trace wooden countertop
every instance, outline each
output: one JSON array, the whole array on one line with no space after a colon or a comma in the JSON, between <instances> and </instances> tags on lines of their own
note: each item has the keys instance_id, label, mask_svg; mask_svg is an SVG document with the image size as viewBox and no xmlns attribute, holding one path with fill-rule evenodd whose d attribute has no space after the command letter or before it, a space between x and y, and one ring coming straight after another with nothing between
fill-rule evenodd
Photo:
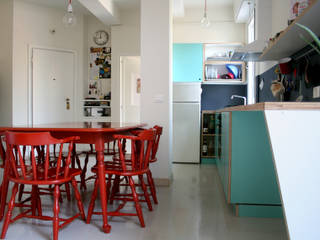
<instances>
[{"instance_id":1,"label":"wooden countertop","mask_svg":"<svg viewBox=\"0 0 320 240\"><path fill-rule=\"evenodd\" d=\"M255 104L247 105L243 105L231 107L229 107L222 109L221 109L216 112L237 111L254 111L275 110L320 110L320 102L264 102Z\"/></svg>"}]
</instances>

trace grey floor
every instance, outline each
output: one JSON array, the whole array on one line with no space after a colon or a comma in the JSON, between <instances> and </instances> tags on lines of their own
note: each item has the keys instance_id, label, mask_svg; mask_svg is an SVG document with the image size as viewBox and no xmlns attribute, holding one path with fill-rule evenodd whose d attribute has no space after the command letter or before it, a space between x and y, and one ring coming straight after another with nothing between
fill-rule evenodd
<instances>
[{"instance_id":1,"label":"grey floor","mask_svg":"<svg viewBox=\"0 0 320 240\"><path fill-rule=\"evenodd\" d=\"M285 225L283 219L242 218L235 217L230 208L225 202L216 168L214 165L194 165L174 164L173 169L174 181L170 187L158 187L159 206L158 204L151 213L144 205L144 215L146 224L146 228L141 228L136 217L118 217L108 218L112 227L110 234L104 234L101 230L101 216L94 216L92 221L89 225L78 219L59 231L59 239L83 239L138 240L142 239L159 240L225 240L229 239L258 240L268 240L287 239ZM51 222L46 222L29 219L22 219L10 225L5 239L52 239L52 233ZM61 207L61 215L68 216L76 211L76 203L64 201ZM48 209L48 214L51 214L52 200L50 196L43 198L43 208ZM87 210L90 195L91 195L92 185L90 185L88 191L82 194L85 205L85 209ZM128 206L125 210L131 210L132 206Z\"/></svg>"}]
</instances>

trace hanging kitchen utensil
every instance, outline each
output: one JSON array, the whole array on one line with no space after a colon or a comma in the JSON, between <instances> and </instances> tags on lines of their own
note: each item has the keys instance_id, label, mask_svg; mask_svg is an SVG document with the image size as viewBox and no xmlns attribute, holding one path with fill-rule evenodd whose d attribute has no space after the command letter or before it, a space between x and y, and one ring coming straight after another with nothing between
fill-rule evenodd
<instances>
[{"instance_id":1,"label":"hanging kitchen utensil","mask_svg":"<svg viewBox=\"0 0 320 240\"><path fill-rule=\"evenodd\" d=\"M302 88L302 82L303 82L302 78L300 78L299 83L299 95L296 99L296 102L302 102L303 101Z\"/></svg>"}]
</instances>

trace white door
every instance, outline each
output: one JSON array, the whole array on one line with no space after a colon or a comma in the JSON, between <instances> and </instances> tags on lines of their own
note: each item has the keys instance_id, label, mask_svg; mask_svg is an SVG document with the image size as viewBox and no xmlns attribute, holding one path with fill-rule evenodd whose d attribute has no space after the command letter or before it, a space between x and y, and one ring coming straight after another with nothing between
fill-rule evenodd
<instances>
[{"instance_id":1,"label":"white door","mask_svg":"<svg viewBox=\"0 0 320 240\"><path fill-rule=\"evenodd\" d=\"M125 57L121 57L120 62L121 60L121 120L123 122L140 122L140 94L141 89L140 66L140 56L127 56Z\"/></svg>"},{"instance_id":2,"label":"white door","mask_svg":"<svg viewBox=\"0 0 320 240\"><path fill-rule=\"evenodd\" d=\"M184 163L200 163L200 103L173 103L173 162Z\"/></svg>"},{"instance_id":3,"label":"white door","mask_svg":"<svg viewBox=\"0 0 320 240\"><path fill-rule=\"evenodd\" d=\"M33 48L32 52L33 54L32 77L32 120L33 124L57 123L62 122L69 122L74 120L74 76L75 56L73 52L37 48Z\"/></svg>"}]
</instances>

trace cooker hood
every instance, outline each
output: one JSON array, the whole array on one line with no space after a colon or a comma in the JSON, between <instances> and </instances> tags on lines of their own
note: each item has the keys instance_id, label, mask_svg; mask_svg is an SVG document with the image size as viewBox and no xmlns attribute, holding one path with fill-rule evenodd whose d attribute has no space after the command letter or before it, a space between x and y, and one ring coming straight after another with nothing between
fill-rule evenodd
<instances>
[{"instance_id":1,"label":"cooker hood","mask_svg":"<svg viewBox=\"0 0 320 240\"><path fill-rule=\"evenodd\" d=\"M247 62L250 61L254 61L256 62L261 60L259 58L263 51L266 45L264 40L257 40L253 42L237 49L233 52L233 54L231 58L231 61L243 61Z\"/></svg>"}]
</instances>

